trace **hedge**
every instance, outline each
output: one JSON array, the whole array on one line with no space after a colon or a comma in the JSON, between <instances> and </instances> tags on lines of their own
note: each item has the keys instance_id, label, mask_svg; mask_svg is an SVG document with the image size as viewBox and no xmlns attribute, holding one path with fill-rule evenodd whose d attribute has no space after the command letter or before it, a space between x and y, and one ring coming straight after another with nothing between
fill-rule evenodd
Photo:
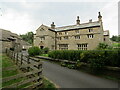
<instances>
[{"instance_id":1,"label":"hedge","mask_svg":"<svg viewBox=\"0 0 120 90\"><path fill-rule=\"evenodd\" d=\"M48 53L48 56L55 59L61 59L75 61L80 60L80 53L82 53L82 51L76 50L54 50L56 51L52 51Z\"/></svg>"},{"instance_id":2,"label":"hedge","mask_svg":"<svg viewBox=\"0 0 120 90\"><path fill-rule=\"evenodd\" d=\"M39 47L33 46L34 47L30 47L28 50L28 54L31 56L39 55L41 53Z\"/></svg>"},{"instance_id":3,"label":"hedge","mask_svg":"<svg viewBox=\"0 0 120 90\"><path fill-rule=\"evenodd\" d=\"M83 62L91 64L95 63L95 64L97 63L100 67L100 65L103 66L105 65L110 66L115 66L120 67L120 57L119 53L120 55L120 50L90 50L86 51L76 50L54 50L56 51L52 51L48 53L48 56L55 59L61 59L75 61L80 60L78 61Z\"/></svg>"}]
</instances>

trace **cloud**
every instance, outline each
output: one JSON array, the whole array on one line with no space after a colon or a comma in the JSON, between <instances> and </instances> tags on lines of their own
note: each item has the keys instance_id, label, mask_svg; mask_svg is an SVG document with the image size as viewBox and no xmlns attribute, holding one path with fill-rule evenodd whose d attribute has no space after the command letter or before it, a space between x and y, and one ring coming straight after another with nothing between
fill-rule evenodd
<instances>
[{"instance_id":1,"label":"cloud","mask_svg":"<svg viewBox=\"0 0 120 90\"><path fill-rule=\"evenodd\" d=\"M118 3L116 2L110 2L104 6L101 10L103 18L103 23L105 31L106 30L110 30L110 36L114 35L118 35Z\"/></svg>"},{"instance_id":2,"label":"cloud","mask_svg":"<svg viewBox=\"0 0 120 90\"><path fill-rule=\"evenodd\" d=\"M26 13L18 13L20 12L13 10L15 9L7 9L9 10L5 11L2 17L0 17L0 23L1 27L0 28L11 30L12 32L20 34L18 33L23 33L21 34L28 32L28 31L32 31L33 27L32 25L34 25L33 22L34 20L31 19L33 18L29 17L31 16Z\"/></svg>"},{"instance_id":3,"label":"cloud","mask_svg":"<svg viewBox=\"0 0 120 90\"><path fill-rule=\"evenodd\" d=\"M2 4L2 9L4 9L3 16L1 17L0 15L0 26L1 24L0 28L2 28L10 30L13 32L22 34L27 32L30 31L35 31L42 23L46 25L50 26L51 22L55 21L56 26L62 26L71 24L75 24L76 16L79 15L81 20L81 23L88 22L89 19L97 20L97 12L101 11L101 13L103 17L103 21L104 29L106 30L110 30L110 35L116 35L118 30L118 22L117 24L118 16L117 3L109 2L105 3L101 2L100 3L96 1L97 2L92 3L88 2L80 2L78 3L75 1L71 3L72 2L63 2L59 3L53 2L55 3L43 2L36 2L36 0L34 2L30 0L28 3L28 0L21 0L23 1L15 2L6 2ZM91 0L89 1L94 1L92 0ZM4 0L6 1L8 0Z\"/></svg>"},{"instance_id":4,"label":"cloud","mask_svg":"<svg viewBox=\"0 0 120 90\"><path fill-rule=\"evenodd\" d=\"M36 6L38 4L33 3L27 3L23 2L17 3L19 2L15 3L17 2L3 2L5 3L0 3L1 6L0 15L2 14L2 16L0 16L0 26L1 24L0 28L9 30L15 33L19 34L23 34L28 32L29 31L33 31L34 33L37 28L35 27L39 27L39 26L41 22L39 20L39 22L35 19L36 15L34 13L34 8L36 11L35 7L36 8L40 10L43 5L44 4L40 3L39 4L40 5Z\"/></svg>"},{"instance_id":5,"label":"cloud","mask_svg":"<svg viewBox=\"0 0 120 90\"><path fill-rule=\"evenodd\" d=\"M1 0L1 2L110 2L119 1L117 0L68 0L70 1L66 0L8 0L10 1L6 0Z\"/></svg>"}]
</instances>

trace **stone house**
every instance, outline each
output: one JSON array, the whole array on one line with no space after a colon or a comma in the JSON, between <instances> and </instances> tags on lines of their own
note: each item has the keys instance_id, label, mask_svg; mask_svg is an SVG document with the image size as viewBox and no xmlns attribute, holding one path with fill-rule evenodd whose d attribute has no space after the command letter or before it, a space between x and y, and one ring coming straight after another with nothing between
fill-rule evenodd
<instances>
[{"instance_id":1,"label":"stone house","mask_svg":"<svg viewBox=\"0 0 120 90\"><path fill-rule=\"evenodd\" d=\"M109 33L109 31L107 30L104 31L103 26L102 17L99 11L98 16L98 20L93 22L92 20L88 20L90 21L86 23L81 23L78 15L77 17L76 24L74 25L65 26L61 27L55 27L54 21L51 25L51 27L49 27L45 25L42 24L36 31L36 34L34 36L34 46L37 46L41 48L41 49L47 47L51 50L65 50L63 49L72 50L91 50L95 49L98 45L100 43L105 43L110 44Z\"/></svg>"},{"instance_id":2,"label":"stone house","mask_svg":"<svg viewBox=\"0 0 120 90\"><path fill-rule=\"evenodd\" d=\"M18 35L7 30L1 29L0 30L1 34L0 41L1 46L0 51L4 53L6 50L7 49L11 49L15 51L16 52L22 51L23 45L27 45L26 44L19 35Z\"/></svg>"},{"instance_id":3,"label":"stone house","mask_svg":"<svg viewBox=\"0 0 120 90\"><path fill-rule=\"evenodd\" d=\"M22 48L22 50L27 50L31 47L33 46L27 42L23 40L21 42Z\"/></svg>"}]
</instances>

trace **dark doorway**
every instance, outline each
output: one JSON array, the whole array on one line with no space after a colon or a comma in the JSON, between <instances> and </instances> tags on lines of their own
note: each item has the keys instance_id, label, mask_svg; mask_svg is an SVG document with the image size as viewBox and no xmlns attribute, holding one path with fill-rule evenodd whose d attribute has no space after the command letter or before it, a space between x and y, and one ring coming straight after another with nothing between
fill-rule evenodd
<instances>
[{"instance_id":1,"label":"dark doorway","mask_svg":"<svg viewBox=\"0 0 120 90\"><path fill-rule=\"evenodd\" d=\"M44 47L45 46L40 46L40 49L43 49Z\"/></svg>"}]
</instances>

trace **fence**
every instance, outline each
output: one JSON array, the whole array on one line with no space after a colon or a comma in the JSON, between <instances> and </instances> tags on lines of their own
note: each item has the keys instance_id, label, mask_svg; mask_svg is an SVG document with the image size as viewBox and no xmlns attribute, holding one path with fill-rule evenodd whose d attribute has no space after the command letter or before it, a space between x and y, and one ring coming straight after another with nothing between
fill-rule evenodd
<instances>
[{"instance_id":1,"label":"fence","mask_svg":"<svg viewBox=\"0 0 120 90\"><path fill-rule=\"evenodd\" d=\"M19 82L17 82L13 84L3 87L4 88L17 88L26 84L29 84L23 88L33 88L31 89L41 88L43 83L42 74L42 62L39 60L35 58L32 58L28 56L26 56L21 53L16 53L12 51L8 50L6 52L7 56L8 56L14 61L17 66L17 67L12 66L12 67L3 68L3 70L12 70L19 69L21 72L19 74L12 76L6 77L2 79L2 83L5 83L12 80L21 79L21 78L23 79Z\"/></svg>"}]
</instances>

